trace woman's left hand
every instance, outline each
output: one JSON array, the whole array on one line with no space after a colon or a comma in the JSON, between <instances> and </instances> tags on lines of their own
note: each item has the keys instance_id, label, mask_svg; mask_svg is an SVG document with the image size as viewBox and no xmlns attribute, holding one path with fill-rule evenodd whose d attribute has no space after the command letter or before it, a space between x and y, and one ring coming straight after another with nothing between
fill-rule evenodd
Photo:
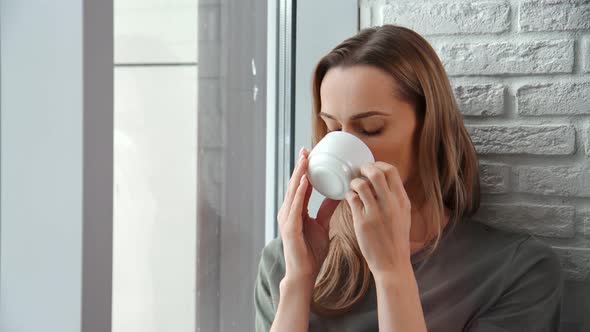
<instances>
[{"instance_id":1,"label":"woman's left hand","mask_svg":"<svg viewBox=\"0 0 590 332\"><path fill-rule=\"evenodd\" d=\"M351 208L355 232L361 251L364 256L373 275L386 274L397 271L401 264L406 264L410 263L411 202L404 188L402 180L396 167L384 162L378 161L374 163L367 163L360 167L361 174L367 179L356 178L351 181L350 188L345 197Z\"/></svg>"}]
</instances>

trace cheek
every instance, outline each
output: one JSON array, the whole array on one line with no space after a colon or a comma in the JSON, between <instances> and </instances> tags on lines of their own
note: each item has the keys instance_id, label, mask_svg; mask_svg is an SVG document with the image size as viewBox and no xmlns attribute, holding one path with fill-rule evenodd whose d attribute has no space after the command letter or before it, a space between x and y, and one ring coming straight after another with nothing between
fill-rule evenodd
<instances>
[{"instance_id":1,"label":"cheek","mask_svg":"<svg viewBox=\"0 0 590 332\"><path fill-rule=\"evenodd\" d=\"M406 150L402 145L384 141L386 142L375 143L369 146L373 154L376 161L382 161L393 165L397 167L402 167L404 163L403 161L407 159Z\"/></svg>"},{"instance_id":2,"label":"cheek","mask_svg":"<svg viewBox=\"0 0 590 332\"><path fill-rule=\"evenodd\" d=\"M411 142L396 143L393 139L386 140L388 139L383 138L378 141L367 144L371 150L375 158L375 161L380 161L388 163L396 167L398 170L403 181L407 181L410 175L411 170L415 167L415 156Z\"/></svg>"}]
</instances>

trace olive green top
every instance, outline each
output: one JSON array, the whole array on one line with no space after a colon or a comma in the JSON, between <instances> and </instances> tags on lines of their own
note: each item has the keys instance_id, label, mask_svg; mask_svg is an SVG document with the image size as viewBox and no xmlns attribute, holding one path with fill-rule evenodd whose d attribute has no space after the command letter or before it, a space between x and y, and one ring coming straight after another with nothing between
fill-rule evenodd
<instances>
[{"instance_id":1,"label":"olive green top","mask_svg":"<svg viewBox=\"0 0 590 332\"><path fill-rule=\"evenodd\" d=\"M564 277L559 258L552 248L534 236L509 232L478 222L469 220L458 224L453 228L445 228L439 246L430 258L418 261L417 257L425 248L410 257L417 283L428 332L451 332L455 331L476 332L523 331L559 331L563 282ZM256 332L269 331L279 302L279 284L285 273L282 239L278 237L268 243L262 251L254 291ZM355 305L352 311L338 317L321 317L310 311L309 331L368 332L378 331L377 298L373 283L363 300Z\"/></svg>"}]
</instances>

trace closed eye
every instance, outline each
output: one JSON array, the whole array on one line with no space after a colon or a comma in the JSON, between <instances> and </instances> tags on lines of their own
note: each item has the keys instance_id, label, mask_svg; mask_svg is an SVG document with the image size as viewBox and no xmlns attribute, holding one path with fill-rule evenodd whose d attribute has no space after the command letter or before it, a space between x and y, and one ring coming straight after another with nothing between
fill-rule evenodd
<instances>
[{"instance_id":1,"label":"closed eye","mask_svg":"<svg viewBox=\"0 0 590 332\"><path fill-rule=\"evenodd\" d=\"M374 131L370 131L362 130L364 129L359 130L359 134L360 133L365 136L375 136L381 133L382 132L382 128L379 129ZM341 131L341 129L337 129L337 130L328 131L328 133L334 131Z\"/></svg>"}]
</instances>

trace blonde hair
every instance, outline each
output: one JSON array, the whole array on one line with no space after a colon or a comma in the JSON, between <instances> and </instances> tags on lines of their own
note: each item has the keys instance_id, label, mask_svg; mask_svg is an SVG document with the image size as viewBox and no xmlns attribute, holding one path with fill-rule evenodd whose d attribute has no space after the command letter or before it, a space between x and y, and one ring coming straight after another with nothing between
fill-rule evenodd
<instances>
[{"instance_id":1,"label":"blonde hair","mask_svg":"<svg viewBox=\"0 0 590 332\"><path fill-rule=\"evenodd\" d=\"M312 126L312 147L328 132L326 126L318 114L321 110L320 85L329 68L362 65L375 66L389 74L397 85L394 95L415 105L419 125L416 130L419 140L417 155L418 161L418 178L424 194L428 239L435 235L434 245L423 251L418 260L423 259L434 252L441 238L444 207L448 208L450 213L448 226L452 227L461 220L474 214L479 207L480 196L479 167L475 149L466 129L456 103L450 83L442 64L435 51L425 39L410 29L393 25L365 28L354 36L345 40L320 59L314 70L312 87L313 103ZM352 216L348 202L342 200L332 218L330 233L331 240L329 251L316 281L311 307L314 312L323 315L337 315L347 312L364 297L373 279L367 264L360 250L353 227Z\"/></svg>"}]
</instances>

